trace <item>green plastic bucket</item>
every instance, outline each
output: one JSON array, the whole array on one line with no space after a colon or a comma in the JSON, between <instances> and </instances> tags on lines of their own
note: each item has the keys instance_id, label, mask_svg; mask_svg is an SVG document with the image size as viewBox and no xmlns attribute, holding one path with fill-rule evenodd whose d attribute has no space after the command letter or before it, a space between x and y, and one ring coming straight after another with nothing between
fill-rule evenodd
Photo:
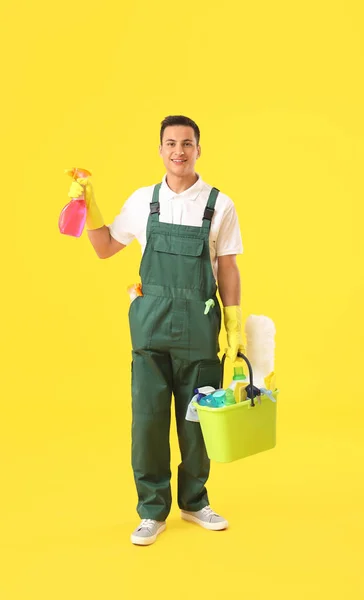
<instances>
[{"instance_id":1,"label":"green plastic bucket","mask_svg":"<svg viewBox=\"0 0 364 600\"><path fill-rule=\"evenodd\" d=\"M237 460L274 448L276 444L276 422L278 389L273 392L275 403L269 397L263 394L236 404L220 408L212 408L195 404L198 414L205 443L208 456L212 460L223 463L231 462ZM253 384L253 376L251 366L247 358L243 354L239 354L248 364L250 375L250 384ZM225 354L222 360L222 374L225 358Z\"/></svg>"}]
</instances>

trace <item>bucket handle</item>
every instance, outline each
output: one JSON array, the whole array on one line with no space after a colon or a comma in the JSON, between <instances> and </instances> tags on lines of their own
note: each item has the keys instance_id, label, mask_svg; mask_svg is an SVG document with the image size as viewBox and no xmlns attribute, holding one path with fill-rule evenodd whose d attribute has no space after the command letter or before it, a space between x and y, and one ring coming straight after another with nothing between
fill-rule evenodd
<instances>
[{"instance_id":1,"label":"bucket handle","mask_svg":"<svg viewBox=\"0 0 364 600\"><path fill-rule=\"evenodd\" d=\"M254 396L253 389L254 391L253 380L253 373L251 365L248 359L243 353L239 352L238 352L237 356L245 361L248 367L249 373L250 384L252 393L250 394L252 395L251 402L251 406L254 407L255 405L254 400ZM221 387L223 387L224 375L224 367L226 356L226 354L224 354L221 360L221 369L222 367L221 376Z\"/></svg>"}]
</instances>

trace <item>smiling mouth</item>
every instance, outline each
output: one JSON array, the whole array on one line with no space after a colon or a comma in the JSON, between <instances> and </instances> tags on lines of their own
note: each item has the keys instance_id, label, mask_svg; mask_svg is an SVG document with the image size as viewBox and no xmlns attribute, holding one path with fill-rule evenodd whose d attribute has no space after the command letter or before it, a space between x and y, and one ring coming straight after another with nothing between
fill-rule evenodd
<instances>
[{"instance_id":1,"label":"smiling mouth","mask_svg":"<svg viewBox=\"0 0 364 600\"><path fill-rule=\"evenodd\" d=\"M182 163L186 162L186 159L172 159L171 158L172 162L179 164L183 164Z\"/></svg>"}]
</instances>

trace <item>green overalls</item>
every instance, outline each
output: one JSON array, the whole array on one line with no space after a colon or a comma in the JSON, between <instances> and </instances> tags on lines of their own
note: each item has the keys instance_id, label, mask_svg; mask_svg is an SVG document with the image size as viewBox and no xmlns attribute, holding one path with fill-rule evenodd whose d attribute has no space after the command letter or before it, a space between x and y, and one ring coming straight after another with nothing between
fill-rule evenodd
<instances>
[{"instance_id":1,"label":"green overalls","mask_svg":"<svg viewBox=\"0 0 364 600\"><path fill-rule=\"evenodd\" d=\"M147 227L147 242L140 267L143 296L137 297L130 305L129 317L132 343L132 463L138 496L139 517L165 521L171 508L170 465L170 446L169 441L172 392L174 396L178 438L181 455L181 463L178 468L178 506L184 510L197 511L209 504L205 484L208 478L210 466L199 423L185 420L187 408L196 387L208 385L218 388L220 384L221 370L218 339L221 322L221 311L216 297L217 285L212 270L209 247L209 234L215 203L219 192L215 187L211 191L200 227L170 224L159 222L159 192L161 184L157 184L154 189ZM205 315L205 302L212 297L216 305Z\"/></svg>"}]
</instances>

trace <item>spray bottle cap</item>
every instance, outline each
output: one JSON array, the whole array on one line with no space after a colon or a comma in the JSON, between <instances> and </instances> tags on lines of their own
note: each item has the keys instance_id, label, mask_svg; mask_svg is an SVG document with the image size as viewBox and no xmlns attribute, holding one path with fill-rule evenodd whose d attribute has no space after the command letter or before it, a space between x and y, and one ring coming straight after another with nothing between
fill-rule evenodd
<instances>
[{"instance_id":1,"label":"spray bottle cap","mask_svg":"<svg viewBox=\"0 0 364 600\"><path fill-rule=\"evenodd\" d=\"M92 173L88 170L75 167L72 169L67 169L66 168L65 173L75 179L75 180L79 178L86 178L92 175Z\"/></svg>"},{"instance_id":2,"label":"spray bottle cap","mask_svg":"<svg viewBox=\"0 0 364 600\"><path fill-rule=\"evenodd\" d=\"M234 367L234 371L233 380L245 380L246 378L243 367Z\"/></svg>"}]
</instances>

